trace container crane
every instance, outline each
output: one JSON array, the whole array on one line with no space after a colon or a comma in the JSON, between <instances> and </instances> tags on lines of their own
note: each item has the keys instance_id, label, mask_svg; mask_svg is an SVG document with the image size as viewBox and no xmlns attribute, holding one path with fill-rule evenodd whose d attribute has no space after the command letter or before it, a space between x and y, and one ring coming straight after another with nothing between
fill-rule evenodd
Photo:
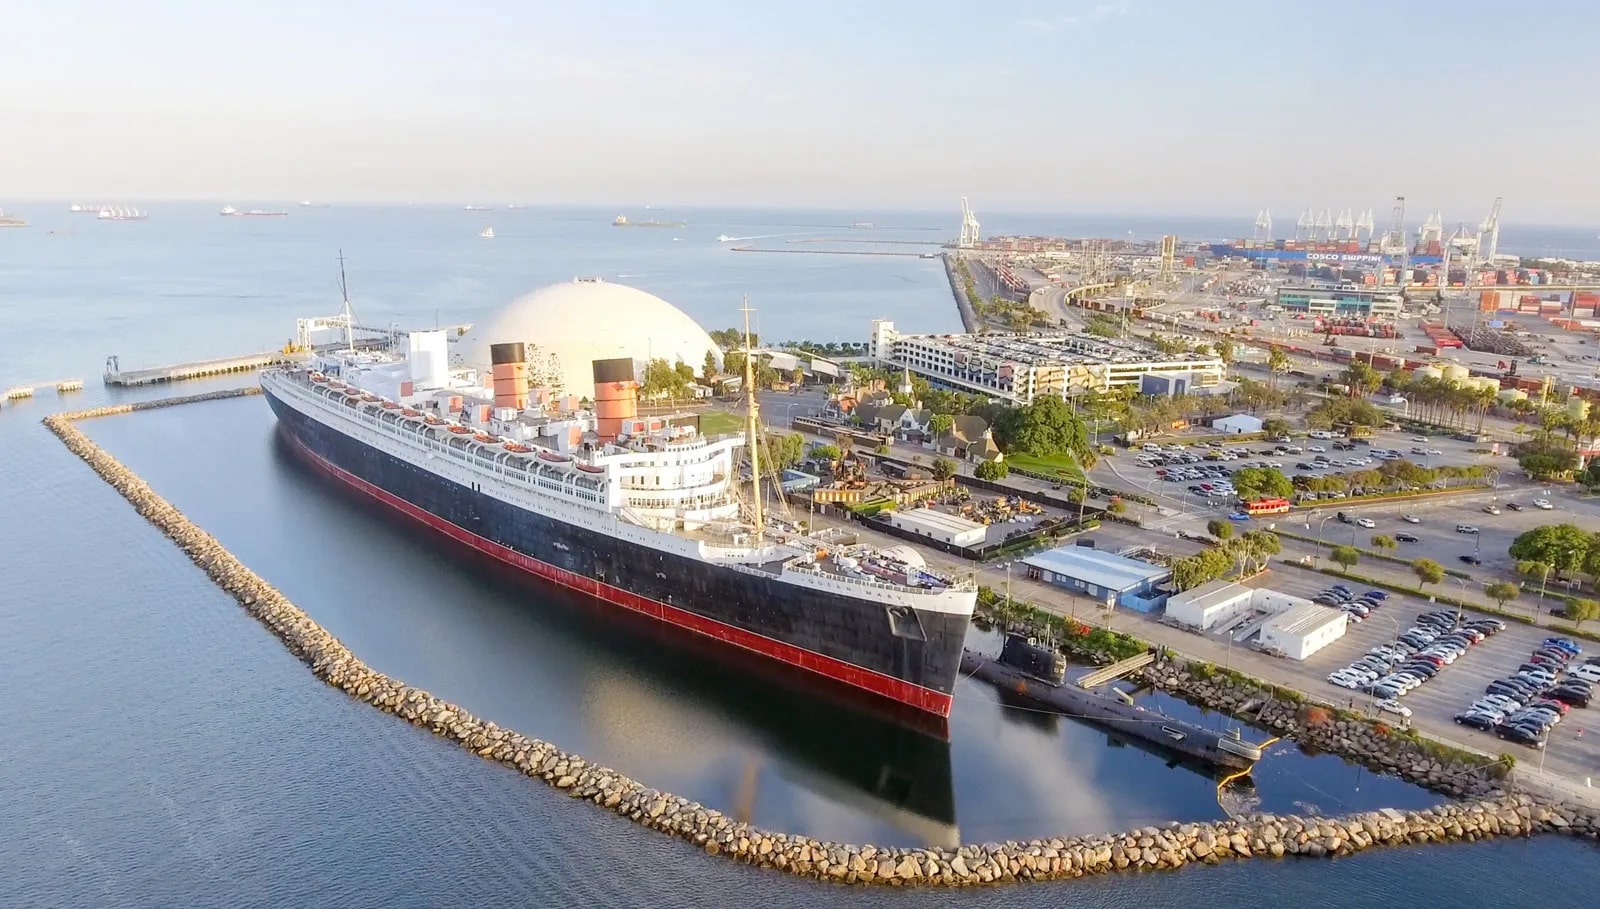
<instances>
[{"instance_id":1,"label":"container crane","mask_svg":"<svg viewBox=\"0 0 1600 909\"><path fill-rule=\"evenodd\" d=\"M1342 232L1342 237L1335 238L1349 240L1354 238L1355 230L1355 220L1351 209L1347 208L1340 212L1334 223L1336 231Z\"/></svg>"},{"instance_id":2,"label":"container crane","mask_svg":"<svg viewBox=\"0 0 1600 909\"><path fill-rule=\"evenodd\" d=\"M1496 197L1489 214L1480 225L1476 253L1477 265L1483 265L1492 264L1496 258L1498 246L1499 223L1498 219L1501 209L1503 197Z\"/></svg>"},{"instance_id":3,"label":"container crane","mask_svg":"<svg viewBox=\"0 0 1600 909\"><path fill-rule=\"evenodd\" d=\"M962 222L958 244L959 248L971 248L977 246L981 239L980 224L968 203L967 197L961 197Z\"/></svg>"},{"instance_id":4,"label":"container crane","mask_svg":"<svg viewBox=\"0 0 1600 909\"><path fill-rule=\"evenodd\" d=\"M1259 212L1255 221L1255 239L1272 240L1272 221L1270 210L1264 209Z\"/></svg>"}]
</instances>

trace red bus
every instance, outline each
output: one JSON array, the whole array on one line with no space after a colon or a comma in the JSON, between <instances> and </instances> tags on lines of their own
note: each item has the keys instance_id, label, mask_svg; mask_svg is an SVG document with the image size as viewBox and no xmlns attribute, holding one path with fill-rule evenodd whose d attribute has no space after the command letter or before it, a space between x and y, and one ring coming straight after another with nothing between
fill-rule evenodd
<instances>
[{"instance_id":1,"label":"red bus","mask_svg":"<svg viewBox=\"0 0 1600 909\"><path fill-rule=\"evenodd\" d=\"M1290 502L1283 498L1265 498L1246 503L1245 512L1253 516L1284 514L1290 510Z\"/></svg>"}]
</instances>

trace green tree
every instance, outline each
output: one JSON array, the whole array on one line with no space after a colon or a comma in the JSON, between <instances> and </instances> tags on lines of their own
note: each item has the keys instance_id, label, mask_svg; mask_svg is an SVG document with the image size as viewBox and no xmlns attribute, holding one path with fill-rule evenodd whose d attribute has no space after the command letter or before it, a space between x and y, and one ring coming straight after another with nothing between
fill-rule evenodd
<instances>
[{"instance_id":1,"label":"green tree","mask_svg":"<svg viewBox=\"0 0 1600 909\"><path fill-rule=\"evenodd\" d=\"M682 397L686 391L689 380L693 378L692 370L687 380L673 364L662 358L654 358L647 363L641 388L643 395L646 399L655 398L666 398L670 400Z\"/></svg>"},{"instance_id":2,"label":"green tree","mask_svg":"<svg viewBox=\"0 0 1600 909\"><path fill-rule=\"evenodd\" d=\"M717 360L715 352L711 350L707 350L702 364L701 383L708 387L714 387L718 375Z\"/></svg>"},{"instance_id":3,"label":"green tree","mask_svg":"<svg viewBox=\"0 0 1600 909\"><path fill-rule=\"evenodd\" d=\"M841 451L838 446L831 444L820 444L813 447L809 453L809 457L813 459L826 461L831 463L837 461L841 455Z\"/></svg>"},{"instance_id":4,"label":"green tree","mask_svg":"<svg viewBox=\"0 0 1600 909\"><path fill-rule=\"evenodd\" d=\"M1380 551L1386 552L1397 548L1397 542L1393 537L1385 534L1376 534L1371 539L1371 545L1376 549Z\"/></svg>"},{"instance_id":5,"label":"green tree","mask_svg":"<svg viewBox=\"0 0 1600 909\"><path fill-rule=\"evenodd\" d=\"M1009 468L1003 461L981 461L974 467L974 475L981 479L992 481L1004 480L1009 474Z\"/></svg>"},{"instance_id":6,"label":"green tree","mask_svg":"<svg viewBox=\"0 0 1600 909\"><path fill-rule=\"evenodd\" d=\"M1128 509L1127 503L1123 500L1119 498L1113 500L1108 504L1107 509L1110 513L1119 516L1125 514Z\"/></svg>"},{"instance_id":7,"label":"green tree","mask_svg":"<svg viewBox=\"0 0 1600 909\"><path fill-rule=\"evenodd\" d=\"M1217 358L1222 361L1224 368L1224 375L1235 361L1237 352L1234 343L1230 340L1223 338L1215 342L1214 347Z\"/></svg>"},{"instance_id":8,"label":"green tree","mask_svg":"<svg viewBox=\"0 0 1600 909\"><path fill-rule=\"evenodd\" d=\"M1275 345L1269 349L1266 364L1270 374L1273 387L1276 388L1279 377L1290 370L1290 358L1283 349Z\"/></svg>"},{"instance_id":9,"label":"green tree","mask_svg":"<svg viewBox=\"0 0 1600 909\"><path fill-rule=\"evenodd\" d=\"M1266 497L1273 498L1287 498L1294 493L1293 483L1277 468L1241 468L1234 473L1233 478L1234 487L1241 499L1250 500Z\"/></svg>"},{"instance_id":10,"label":"green tree","mask_svg":"<svg viewBox=\"0 0 1600 909\"><path fill-rule=\"evenodd\" d=\"M956 472L956 464L949 459L941 456L934 459L931 466L931 472L934 479L941 481L949 480Z\"/></svg>"},{"instance_id":11,"label":"green tree","mask_svg":"<svg viewBox=\"0 0 1600 909\"><path fill-rule=\"evenodd\" d=\"M724 374L736 377L742 382L744 377L746 362L745 354L741 351L730 351L723 355Z\"/></svg>"},{"instance_id":12,"label":"green tree","mask_svg":"<svg viewBox=\"0 0 1600 909\"><path fill-rule=\"evenodd\" d=\"M797 387L803 386L805 377L804 370L797 365L792 371L790 378L793 385Z\"/></svg>"},{"instance_id":13,"label":"green tree","mask_svg":"<svg viewBox=\"0 0 1600 909\"><path fill-rule=\"evenodd\" d=\"M1565 616L1581 628L1583 622L1600 618L1600 602L1590 599L1580 599L1569 602L1565 609Z\"/></svg>"},{"instance_id":14,"label":"green tree","mask_svg":"<svg viewBox=\"0 0 1600 909\"><path fill-rule=\"evenodd\" d=\"M943 438L952 431L954 424L954 417L944 413L936 413L929 419L929 430L935 439Z\"/></svg>"},{"instance_id":15,"label":"green tree","mask_svg":"<svg viewBox=\"0 0 1600 909\"><path fill-rule=\"evenodd\" d=\"M1537 561L1550 565L1556 573L1577 571L1582 568L1594 539L1592 534L1572 524L1544 525L1519 535L1509 547L1509 554L1515 559Z\"/></svg>"},{"instance_id":16,"label":"green tree","mask_svg":"<svg viewBox=\"0 0 1600 909\"><path fill-rule=\"evenodd\" d=\"M1234 528L1232 522L1221 519L1213 519L1208 521L1206 527L1207 533L1216 539L1221 541L1225 541L1232 537L1234 532Z\"/></svg>"},{"instance_id":17,"label":"green tree","mask_svg":"<svg viewBox=\"0 0 1600 909\"><path fill-rule=\"evenodd\" d=\"M1098 456L1089 439L1086 425L1061 397L1046 394L1038 396L1031 404L1002 411L995 422L995 433L1004 450L1041 457L1055 457L1070 453L1085 469L1093 466Z\"/></svg>"},{"instance_id":18,"label":"green tree","mask_svg":"<svg viewBox=\"0 0 1600 909\"><path fill-rule=\"evenodd\" d=\"M1424 587L1429 584L1436 584L1441 582L1445 576L1443 567L1435 561L1423 558L1412 561L1411 567L1419 582L1419 587Z\"/></svg>"},{"instance_id":19,"label":"green tree","mask_svg":"<svg viewBox=\"0 0 1600 909\"><path fill-rule=\"evenodd\" d=\"M767 466L772 466L780 469L792 467L805 457L805 437L798 433L767 434L764 455L767 460Z\"/></svg>"},{"instance_id":20,"label":"green tree","mask_svg":"<svg viewBox=\"0 0 1600 909\"><path fill-rule=\"evenodd\" d=\"M1518 596L1520 589L1517 584L1507 581L1497 581L1486 586L1485 591L1486 595L1495 600L1502 609L1512 600Z\"/></svg>"},{"instance_id":21,"label":"green tree","mask_svg":"<svg viewBox=\"0 0 1600 909\"><path fill-rule=\"evenodd\" d=\"M1359 560L1360 554L1354 547L1340 545L1333 548L1328 557L1346 569L1353 567Z\"/></svg>"},{"instance_id":22,"label":"green tree","mask_svg":"<svg viewBox=\"0 0 1600 909\"><path fill-rule=\"evenodd\" d=\"M1525 454L1519 457L1518 464L1531 478L1541 480L1549 479L1573 470L1577 464L1577 455L1570 451L1546 449Z\"/></svg>"},{"instance_id":23,"label":"green tree","mask_svg":"<svg viewBox=\"0 0 1600 909\"><path fill-rule=\"evenodd\" d=\"M1268 438L1276 438L1288 435L1291 429L1290 423L1286 420L1279 418L1269 418L1263 421L1262 428Z\"/></svg>"}]
</instances>

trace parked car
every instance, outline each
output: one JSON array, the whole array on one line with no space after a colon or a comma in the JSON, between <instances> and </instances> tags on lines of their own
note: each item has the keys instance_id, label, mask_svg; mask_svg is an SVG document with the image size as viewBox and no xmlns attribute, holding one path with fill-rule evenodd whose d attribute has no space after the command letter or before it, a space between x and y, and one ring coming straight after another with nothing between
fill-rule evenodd
<instances>
[{"instance_id":1,"label":"parked car","mask_svg":"<svg viewBox=\"0 0 1600 909\"><path fill-rule=\"evenodd\" d=\"M1542 510L1550 510L1554 507L1548 500L1542 499L1536 499L1532 501L1534 506Z\"/></svg>"},{"instance_id":2,"label":"parked car","mask_svg":"<svg viewBox=\"0 0 1600 909\"><path fill-rule=\"evenodd\" d=\"M1503 739L1534 748L1544 748L1545 738L1541 735L1524 727L1500 725L1495 730L1498 736Z\"/></svg>"},{"instance_id":3,"label":"parked car","mask_svg":"<svg viewBox=\"0 0 1600 909\"><path fill-rule=\"evenodd\" d=\"M1374 705L1378 711L1395 714L1404 717L1408 718L1412 716L1413 711L1408 707L1397 700L1388 698L1376 701Z\"/></svg>"},{"instance_id":4,"label":"parked car","mask_svg":"<svg viewBox=\"0 0 1600 909\"><path fill-rule=\"evenodd\" d=\"M1514 502L1508 502L1505 507L1510 510L1519 512L1523 510L1523 506L1521 504Z\"/></svg>"},{"instance_id":5,"label":"parked car","mask_svg":"<svg viewBox=\"0 0 1600 909\"><path fill-rule=\"evenodd\" d=\"M1455 723L1486 731L1494 730L1497 722L1494 718L1482 713L1469 711L1454 715Z\"/></svg>"}]
</instances>

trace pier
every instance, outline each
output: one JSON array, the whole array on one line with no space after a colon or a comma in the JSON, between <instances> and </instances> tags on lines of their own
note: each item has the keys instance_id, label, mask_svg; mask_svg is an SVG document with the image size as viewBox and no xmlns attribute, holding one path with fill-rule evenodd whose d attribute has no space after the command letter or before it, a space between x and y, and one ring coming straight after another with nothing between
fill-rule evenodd
<instances>
[{"instance_id":1,"label":"pier","mask_svg":"<svg viewBox=\"0 0 1600 909\"><path fill-rule=\"evenodd\" d=\"M107 386L133 387L241 372L250 372L270 366L293 362L294 356L278 351L271 351L244 355L181 363L141 369L122 370L117 356L108 357L103 378Z\"/></svg>"},{"instance_id":2,"label":"pier","mask_svg":"<svg viewBox=\"0 0 1600 909\"><path fill-rule=\"evenodd\" d=\"M1 397L6 400L13 401L33 397L37 389L43 387L53 387L59 395L83 389L84 383L82 379L63 379L54 381L23 383L6 389Z\"/></svg>"},{"instance_id":3,"label":"pier","mask_svg":"<svg viewBox=\"0 0 1600 909\"><path fill-rule=\"evenodd\" d=\"M924 253L900 251L868 250L806 249L759 248L748 246L734 246L729 249L738 252L803 254L908 257L933 259L937 257L936 253Z\"/></svg>"},{"instance_id":4,"label":"pier","mask_svg":"<svg viewBox=\"0 0 1600 909\"><path fill-rule=\"evenodd\" d=\"M1077 680L1079 687L1086 689L1097 687L1125 676L1154 662L1156 654L1144 652L1086 674Z\"/></svg>"}]
</instances>

